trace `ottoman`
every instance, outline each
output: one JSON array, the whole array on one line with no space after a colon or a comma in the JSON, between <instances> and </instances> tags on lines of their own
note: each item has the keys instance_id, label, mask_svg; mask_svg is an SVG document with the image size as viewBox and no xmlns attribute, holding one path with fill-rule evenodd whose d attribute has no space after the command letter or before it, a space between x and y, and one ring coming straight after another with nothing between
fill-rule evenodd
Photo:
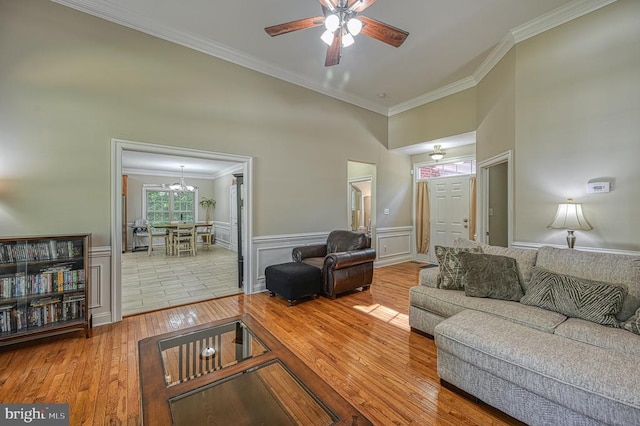
<instances>
[{"instance_id":1,"label":"ottoman","mask_svg":"<svg viewBox=\"0 0 640 426\"><path fill-rule=\"evenodd\" d=\"M304 263L291 262L282 264L268 266L265 270L266 283L266 287L270 292L270 296L280 295L287 299L289 306L295 305L297 301L305 297L310 296L315 299L322 290L322 286L321 269Z\"/></svg>"}]
</instances>

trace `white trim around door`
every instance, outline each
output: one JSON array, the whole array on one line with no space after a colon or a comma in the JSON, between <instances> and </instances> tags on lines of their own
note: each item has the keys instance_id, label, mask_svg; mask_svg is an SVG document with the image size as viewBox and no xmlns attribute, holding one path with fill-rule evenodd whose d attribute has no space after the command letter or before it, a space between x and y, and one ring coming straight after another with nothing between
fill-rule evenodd
<instances>
[{"instance_id":1,"label":"white trim around door","mask_svg":"<svg viewBox=\"0 0 640 426\"><path fill-rule=\"evenodd\" d=\"M246 223L245 228L246 232L243 236L243 244L246 248L244 263L245 294L253 293L254 272L251 267L252 263L253 244L252 189L252 157L239 155L213 152L117 139L111 139L112 160L111 181L111 198L112 202L111 217L111 254L112 258L111 267L111 322L116 322L122 320L121 254L122 254L122 152L126 150L144 152L237 162L242 164L245 189L245 205Z\"/></svg>"}]
</instances>

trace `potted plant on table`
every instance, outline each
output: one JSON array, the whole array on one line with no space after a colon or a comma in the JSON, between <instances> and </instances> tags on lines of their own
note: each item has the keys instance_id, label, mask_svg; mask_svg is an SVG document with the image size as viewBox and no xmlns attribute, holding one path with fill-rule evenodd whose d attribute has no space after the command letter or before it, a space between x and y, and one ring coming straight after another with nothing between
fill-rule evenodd
<instances>
[{"instance_id":1,"label":"potted plant on table","mask_svg":"<svg viewBox=\"0 0 640 426\"><path fill-rule=\"evenodd\" d=\"M210 198L202 197L201 201L199 202L200 206L205 207L206 209L206 213L205 217L206 223L210 223L211 221L211 214L214 207L215 209L216 202L214 199Z\"/></svg>"}]
</instances>

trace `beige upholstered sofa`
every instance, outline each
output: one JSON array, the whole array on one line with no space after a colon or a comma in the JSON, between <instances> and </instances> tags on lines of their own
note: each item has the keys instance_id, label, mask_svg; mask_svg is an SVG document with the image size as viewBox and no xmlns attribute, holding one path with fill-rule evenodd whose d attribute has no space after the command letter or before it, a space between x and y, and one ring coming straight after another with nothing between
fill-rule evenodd
<instances>
[{"instance_id":1,"label":"beige upholstered sofa","mask_svg":"<svg viewBox=\"0 0 640 426\"><path fill-rule=\"evenodd\" d=\"M439 378L446 384L450 384L526 423L534 425L640 425L640 336L624 328L617 328L565 315L555 311L514 301L465 296L465 290L448 290L437 288L438 267L421 270L420 285L411 289L409 321L412 329L434 337L437 346ZM495 247L459 239L455 244L461 247L480 246L484 253L515 258L524 292L528 295L533 292L532 276L540 270L550 271L558 276L569 276L588 283L599 282L610 283L627 289L620 311L615 316L616 324L639 331L637 312L640 307L640 258L628 255L609 254L543 247L537 250Z\"/></svg>"}]
</instances>

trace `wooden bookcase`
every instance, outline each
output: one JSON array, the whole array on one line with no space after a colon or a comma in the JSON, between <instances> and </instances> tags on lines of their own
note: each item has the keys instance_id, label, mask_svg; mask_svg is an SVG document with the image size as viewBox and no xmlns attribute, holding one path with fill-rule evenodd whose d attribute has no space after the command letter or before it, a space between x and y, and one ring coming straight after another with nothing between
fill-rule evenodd
<instances>
[{"instance_id":1,"label":"wooden bookcase","mask_svg":"<svg viewBox=\"0 0 640 426\"><path fill-rule=\"evenodd\" d=\"M89 292L89 281L90 275L88 254L91 242L91 234L5 238L0 239L0 346L53 335L77 331L84 331L86 337L90 337Z\"/></svg>"}]
</instances>

